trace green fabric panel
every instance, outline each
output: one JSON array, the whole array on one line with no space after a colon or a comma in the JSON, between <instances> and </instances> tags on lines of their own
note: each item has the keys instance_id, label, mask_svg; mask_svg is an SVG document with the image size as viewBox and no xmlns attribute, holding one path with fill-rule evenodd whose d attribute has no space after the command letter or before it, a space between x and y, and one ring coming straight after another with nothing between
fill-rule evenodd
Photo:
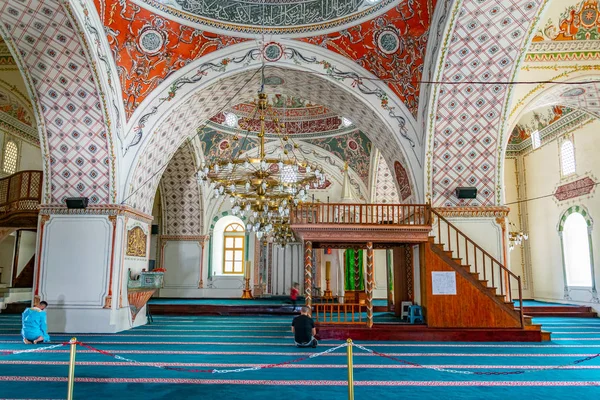
<instances>
[{"instance_id":1,"label":"green fabric panel","mask_svg":"<svg viewBox=\"0 0 600 400\"><path fill-rule=\"evenodd\" d=\"M364 275L364 261L363 256L364 250L358 250L358 254L359 266L358 270L359 274L359 287L356 287L355 290L364 290L365 288Z\"/></svg>"},{"instance_id":2,"label":"green fabric panel","mask_svg":"<svg viewBox=\"0 0 600 400\"><path fill-rule=\"evenodd\" d=\"M354 290L354 249L349 249L345 251L345 269L344 267L345 275L345 290Z\"/></svg>"},{"instance_id":3,"label":"green fabric panel","mask_svg":"<svg viewBox=\"0 0 600 400\"><path fill-rule=\"evenodd\" d=\"M393 291L393 282L392 265L391 254L391 250L387 249L389 250L386 250L386 263L388 278L388 289L389 291Z\"/></svg>"},{"instance_id":4,"label":"green fabric panel","mask_svg":"<svg viewBox=\"0 0 600 400\"><path fill-rule=\"evenodd\" d=\"M345 290L351 290L349 291L360 290L365 290L364 277L364 269L363 250L358 250L358 257L359 263L358 274L359 283L358 287L355 287L355 257L356 251L353 249L348 249L345 253Z\"/></svg>"}]
</instances>

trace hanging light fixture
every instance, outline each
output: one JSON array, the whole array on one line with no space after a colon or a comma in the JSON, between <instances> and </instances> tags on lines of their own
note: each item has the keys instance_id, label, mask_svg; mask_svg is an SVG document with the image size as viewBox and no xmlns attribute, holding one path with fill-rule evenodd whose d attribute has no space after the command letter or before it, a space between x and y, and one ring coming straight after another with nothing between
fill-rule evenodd
<instances>
[{"instance_id":1,"label":"hanging light fixture","mask_svg":"<svg viewBox=\"0 0 600 400\"><path fill-rule=\"evenodd\" d=\"M290 208L308 199L308 189L316 188L325 183L326 179L323 168L307 160L296 157L294 150L297 146L280 128L285 128L285 124L281 123L277 114L263 89L263 84L254 103L255 107L254 115L260 120L258 154L254 155L249 150L244 156L231 154L231 158L208 161L198 172L198 178L214 183L214 197L230 196L232 214L247 218L246 228L248 232L253 232L259 240L271 240L281 245L285 245L294 238L289 223ZM277 141L281 146L280 156L267 157L265 149L266 121L273 121L274 131L268 133L277 136ZM236 135L234 143L240 142ZM241 128L243 123L239 121Z\"/></svg>"},{"instance_id":2,"label":"hanging light fixture","mask_svg":"<svg viewBox=\"0 0 600 400\"><path fill-rule=\"evenodd\" d=\"M511 222L509 222L509 226L514 230L509 231L509 250L512 251L515 247L520 245L529 238L528 234L520 230L518 230L515 224Z\"/></svg>"}]
</instances>

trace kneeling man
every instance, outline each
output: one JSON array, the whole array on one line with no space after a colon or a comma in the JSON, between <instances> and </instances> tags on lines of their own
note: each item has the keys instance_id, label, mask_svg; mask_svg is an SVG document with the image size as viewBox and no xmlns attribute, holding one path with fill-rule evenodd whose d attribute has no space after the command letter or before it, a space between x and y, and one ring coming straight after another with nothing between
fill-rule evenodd
<instances>
[{"instance_id":1,"label":"kneeling man","mask_svg":"<svg viewBox=\"0 0 600 400\"><path fill-rule=\"evenodd\" d=\"M25 344L37 344L41 342L50 342L50 338L47 332L47 319L45 309L48 305L46 301L41 301L38 306L26 309L22 315L22 329L21 333Z\"/></svg>"},{"instance_id":2,"label":"kneeling man","mask_svg":"<svg viewBox=\"0 0 600 400\"><path fill-rule=\"evenodd\" d=\"M314 321L308 315L310 311L308 307L304 306L301 309L301 314L293 319L292 326L292 331L294 334L295 343L297 347L316 347L318 343L315 338L316 332Z\"/></svg>"}]
</instances>

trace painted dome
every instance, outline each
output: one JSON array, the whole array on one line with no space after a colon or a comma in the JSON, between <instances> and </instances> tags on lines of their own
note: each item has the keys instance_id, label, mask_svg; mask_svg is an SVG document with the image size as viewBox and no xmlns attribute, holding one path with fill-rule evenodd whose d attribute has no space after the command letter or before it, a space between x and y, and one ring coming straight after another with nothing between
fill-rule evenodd
<instances>
[{"instance_id":1,"label":"painted dome","mask_svg":"<svg viewBox=\"0 0 600 400\"><path fill-rule=\"evenodd\" d=\"M258 33L264 30L274 34L295 31L327 29L370 16L394 2L394 0L220 0L216 1L196 0L141 0L145 3L177 17L227 30L242 31L246 33Z\"/></svg>"}]
</instances>

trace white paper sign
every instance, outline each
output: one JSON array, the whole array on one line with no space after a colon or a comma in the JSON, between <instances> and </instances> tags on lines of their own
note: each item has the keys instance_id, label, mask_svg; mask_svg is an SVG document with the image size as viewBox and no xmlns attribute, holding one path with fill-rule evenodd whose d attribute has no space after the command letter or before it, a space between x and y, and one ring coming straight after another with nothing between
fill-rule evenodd
<instances>
[{"instance_id":1,"label":"white paper sign","mask_svg":"<svg viewBox=\"0 0 600 400\"><path fill-rule=\"evenodd\" d=\"M456 272L432 272L432 295L457 295L456 282Z\"/></svg>"}]
</instances>

